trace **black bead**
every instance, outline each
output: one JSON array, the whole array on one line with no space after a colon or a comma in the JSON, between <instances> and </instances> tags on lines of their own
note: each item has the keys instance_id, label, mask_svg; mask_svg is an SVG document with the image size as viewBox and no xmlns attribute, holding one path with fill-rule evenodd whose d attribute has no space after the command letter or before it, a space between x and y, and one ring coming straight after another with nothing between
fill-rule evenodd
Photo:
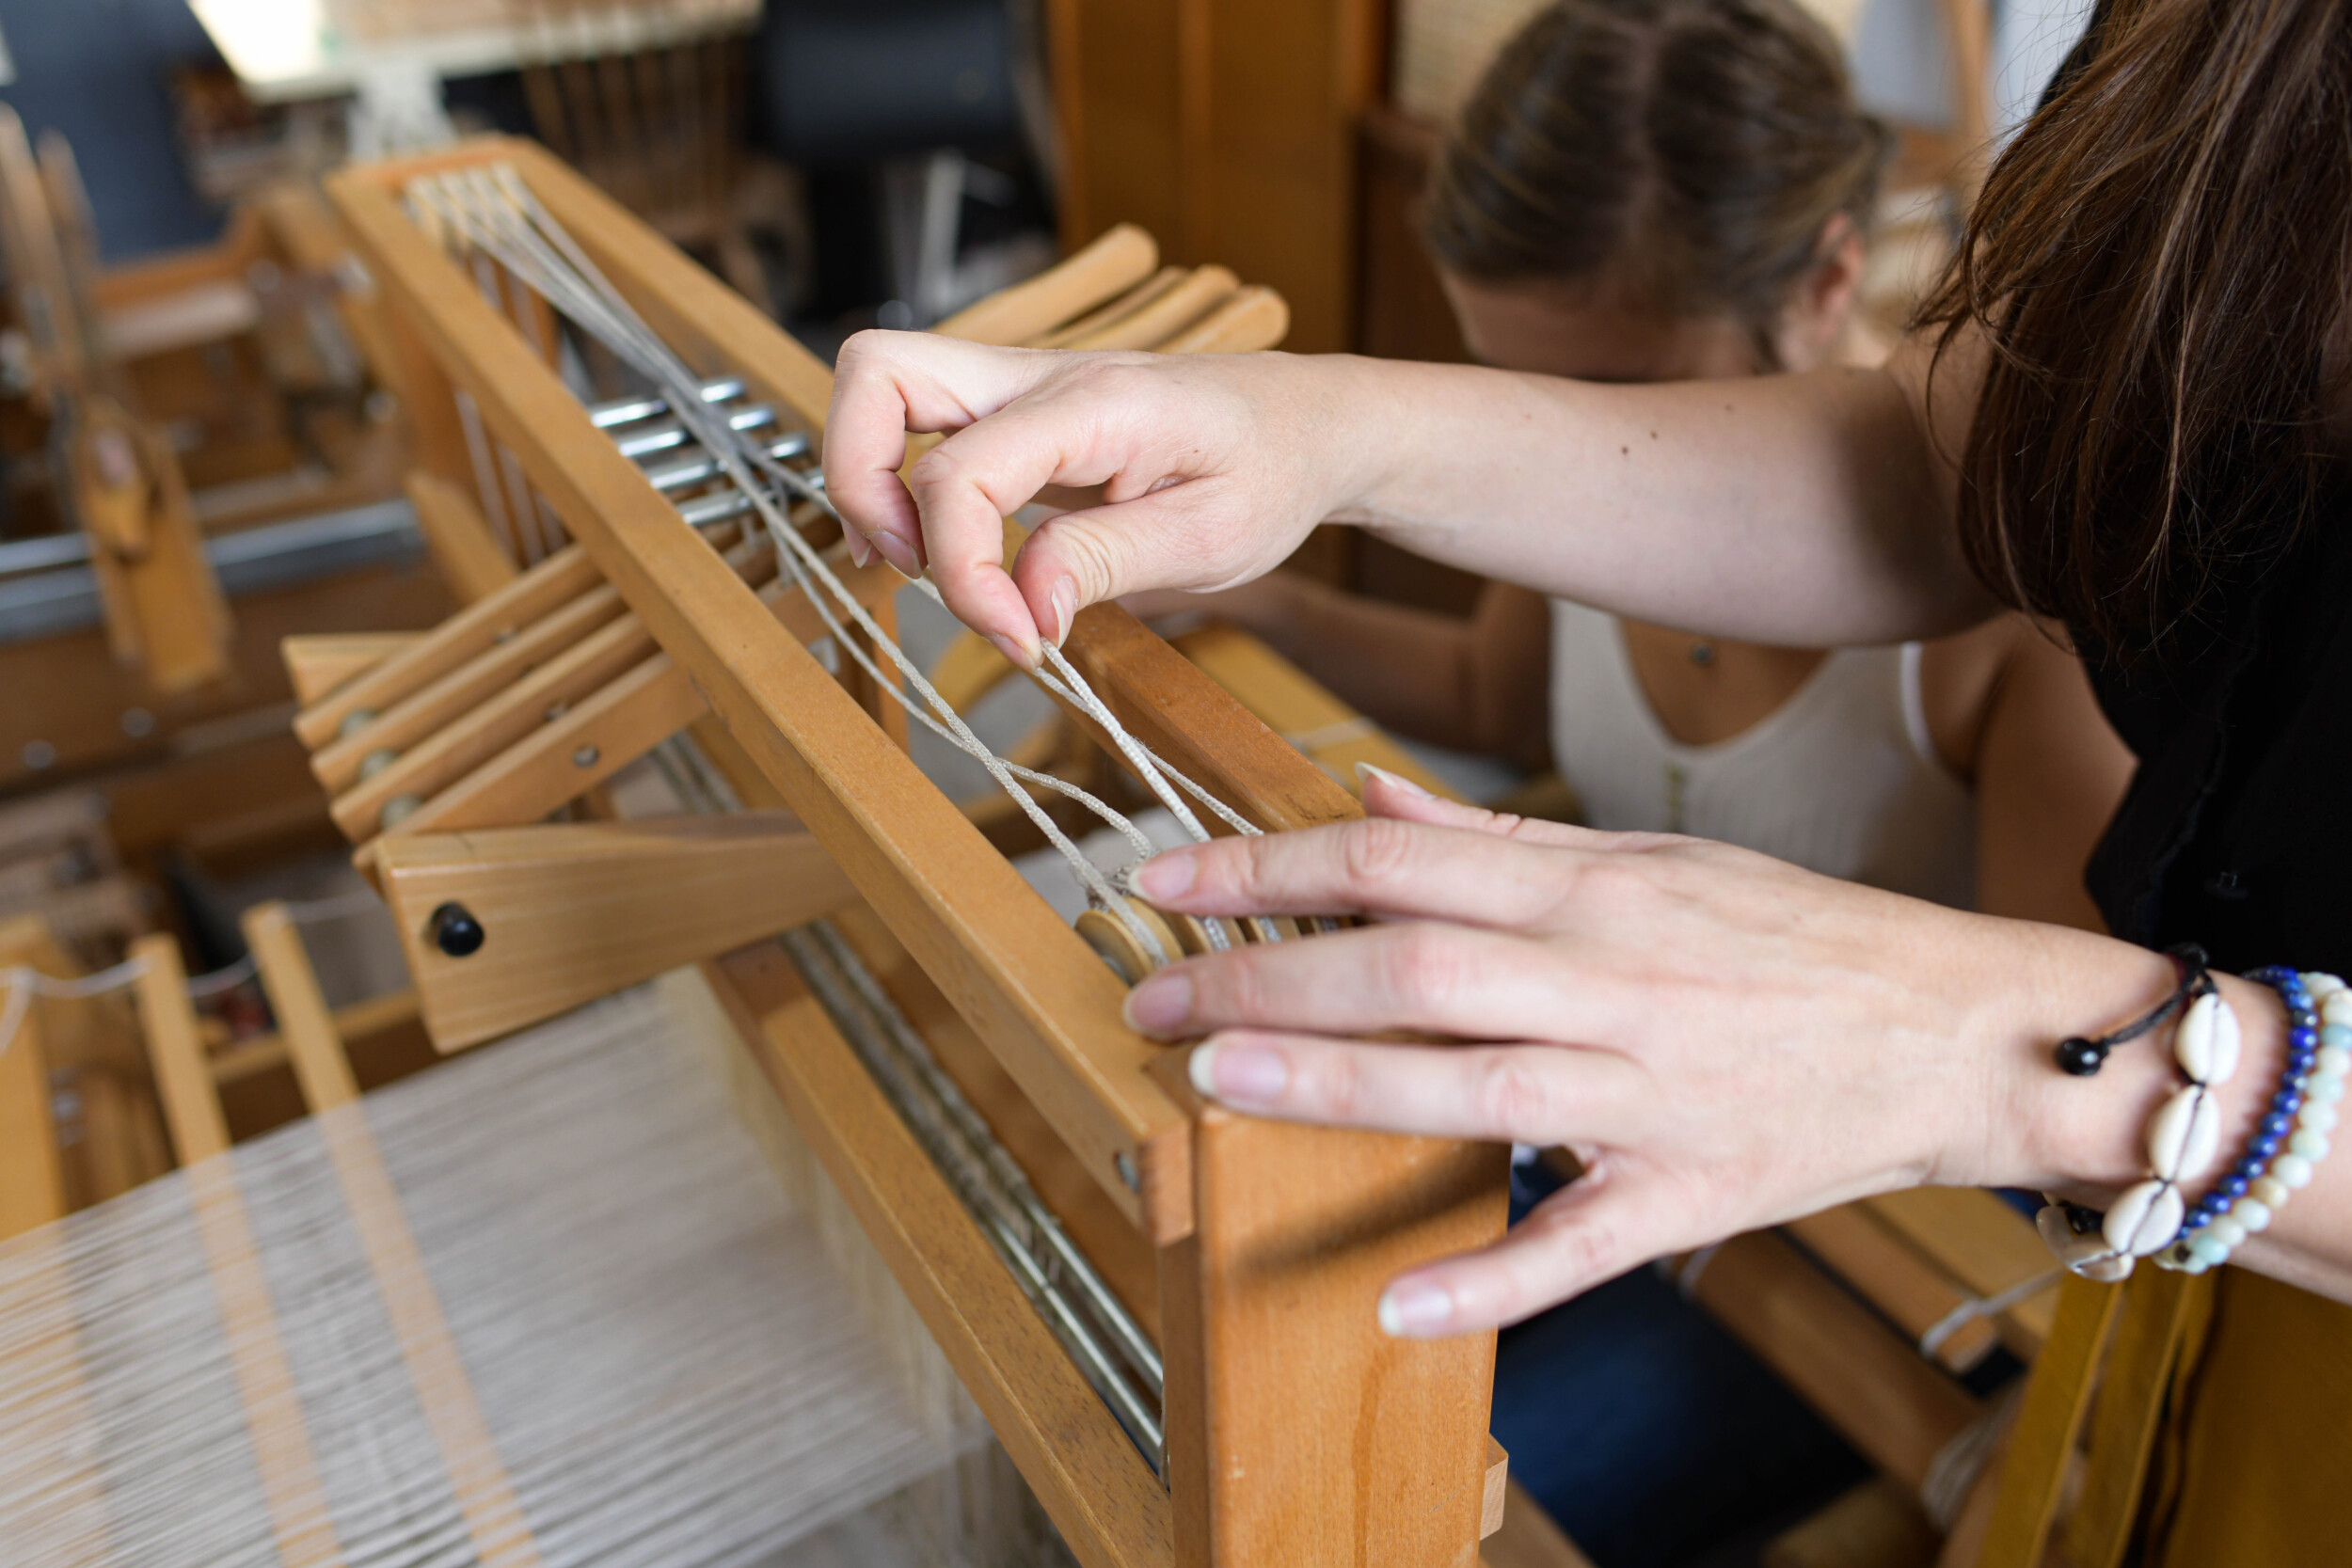
<instances>
[{"instance_id":1,"label":"black bead","mask_svg":"<svg viewBox=\"0 0 2352 1568\"><path fill-rule=\"evenodd\" d=\"M2061 1040L2054 1050L2054 1056L2057 1066L2069 1075L2085 1077L2096 1074L2104 1062L2106 1052L2086 1038L2077 1037Z\"/></svg>"},{"instance_id":2,"label":"black bead","mask_svg":"<svg viewBox=\"0 0 2352 1568\"><path fill-rule=\"evenodd\" d=\"M479 950L486 939L486 932L479 921L461 904L453 901L440 904L429 914L427 926L428 934L439 951L452 958L465 958Z\"/></svg>"}]
</instances>

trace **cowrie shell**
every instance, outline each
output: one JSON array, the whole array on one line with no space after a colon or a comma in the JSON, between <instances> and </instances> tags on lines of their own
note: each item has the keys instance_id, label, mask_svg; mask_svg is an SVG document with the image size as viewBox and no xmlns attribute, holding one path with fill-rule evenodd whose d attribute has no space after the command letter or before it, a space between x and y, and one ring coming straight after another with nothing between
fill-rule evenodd
<instances>
[{"instance_id":1,"label":"cowrie shell","mask_svg":"<svg viewBox=\"0 0 2352 1568\"><path fill-rule=\"evenodd\" d=\"M2183 1073L2193 1083L2209 1085L2226 1083L2236 1069L2242 1052L2241 1031L2235 1015L2217 993L2208 993L2192 1003L2174 1033L2174 1054Z\"/></svg>"},{"instance_id":2,"label":"cowrie shell","mask_svg":"<svg viewBox=\"0 0 2352 1568\"><path fill-rule=\"evenodd\" d=\"M2180 1228L2185 1210L2183 1197L2176 1187L2160 1180L2145 1180L2126 1190L2107 1212L2101 1231L2109 1248L2136 1257L2153 1254L2169 1243Z\"/></svg>"},{"instance_id":3,"label":"cowrie shell","mask_svg":"<svg viewBox=\"0 0 2352 1568\"><path fill-rule=\"evenodd\" d=\"M2198 1087L2181 1089L2150 1119L2147 1134L2147 1149L2152 1174L2175 1183L2195 1180L2210 1167L2218 1150L2219 1128L2218 1108L2213 1097Z\"/></svg>"}]
</instances>

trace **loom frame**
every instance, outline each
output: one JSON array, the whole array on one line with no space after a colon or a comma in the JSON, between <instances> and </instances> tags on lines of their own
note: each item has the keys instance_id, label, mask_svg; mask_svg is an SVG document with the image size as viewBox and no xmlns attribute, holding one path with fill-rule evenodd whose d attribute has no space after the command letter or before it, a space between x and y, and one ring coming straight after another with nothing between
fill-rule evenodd
<instances>
[{"instance_id":1,"label":"loom frame","mask_svg":"<svg viewBox=\"0 0 2352 1568\"><path fill-rule=\"evenodd\" d=\"M413 177L468 164L508 163L656 330L703 375L734 374L821 433L831 374L771 322L540 148L489 137L426 158L343 170L327 186L395 315L404 390L428 452L460 388L597 568L1042 1117L1087 1178L1154 1250L1166 1383L1167 1486L1069 1361L949 1189L771 942L705 967L775 1086L1050 1514L1088 1568L1274 1564L1467 1568L1475 1560L1496 1479L1486 1427L1493 1335L1414 1342L1382 1337L1373 1310L1381 1284L1406 1264L1492 1240L1503 1224L1504 1156L1501 1148L1284 1125L1233 1116L1193 1099L1177 1054L1141 1039L1120 1020L1123 987L844 689L595 425L545 360L399 207L399 193ZM1359 812L1345 792L1167 645L1113 606L1081 614L1066 651L1124 723L1156 751L1268 831L1341 820Z\"/></svg>"}]
</instances>

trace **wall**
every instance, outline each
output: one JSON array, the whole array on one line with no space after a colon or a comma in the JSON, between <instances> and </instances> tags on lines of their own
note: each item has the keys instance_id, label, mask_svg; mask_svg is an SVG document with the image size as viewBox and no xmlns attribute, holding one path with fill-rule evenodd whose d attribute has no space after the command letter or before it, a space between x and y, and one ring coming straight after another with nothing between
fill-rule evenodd
<instances>
[{"instance_id":1,"label":"wall","mask_svg":"<svg viewBox=\"0 0 2352 1568\"><path fill-rule=\"evenodd\" d=\"M223 217L193 192L174 139L167 80L171 68L187 62L218 60L185 0L0 0L0 27L15 67L15 80L0 90L0 99L17 110L31 135L55 127L71 141L90 193L102 248L109 261L203 243L217 234Z\"/></svg>"}]
</instances>

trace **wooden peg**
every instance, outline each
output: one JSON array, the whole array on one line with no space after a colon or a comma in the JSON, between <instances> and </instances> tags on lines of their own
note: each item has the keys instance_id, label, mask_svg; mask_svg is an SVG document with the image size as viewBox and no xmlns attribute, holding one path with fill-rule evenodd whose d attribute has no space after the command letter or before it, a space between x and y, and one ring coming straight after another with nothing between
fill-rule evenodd
<instances>
[{"instance_id":1,"label":"wooden peg","mask_svg":"<svg viewBox=\"0 0 2352 1568\"><path fill-rule=\"evenodd\" d=\"M851 896L850 883L816 840L780 813L739 816L537 826L454 834L395 834L380 842L378 864L421 1002L423 1021L437 1046L447 1052L496 1037L684 964L709 958L830 912Z\"/></svg>"}]
</instances>

